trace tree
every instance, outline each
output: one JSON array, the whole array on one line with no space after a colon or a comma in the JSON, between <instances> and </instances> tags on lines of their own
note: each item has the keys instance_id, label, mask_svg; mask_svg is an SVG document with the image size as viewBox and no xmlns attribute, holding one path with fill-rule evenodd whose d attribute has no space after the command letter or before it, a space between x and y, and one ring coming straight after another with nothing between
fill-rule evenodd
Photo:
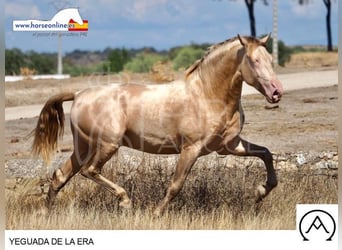
<instances>
[{"instance_id":1,"label":"tree","mask_svg":"<svg viewBox=\"0 0 342 250\"><path fill-rule=\"evenodd\" d=\"M331 26L331 0L323 0L323 2L327 10L326 18L326 22L327 40L327 50L329 51L333 51L332 37ZM308 4L309 2L309 0L299 0L299 4L301 5Z\"/></svg>"},{"instance_id":2,"label":"tree","mask_svg":"<svg viewBox=\"0 0 342 250\"><path fill-rule=\"evenodd\" d=\"M109 69L110 71L115 73L120 72L123 70L124 66L129 60L130 58L127 50L125 49L115 49L111 51L110 51L108 55L109 67Z\"/></svg>"},{"instance_id":3,"label":"tree","mask_svg":"<svg viewBox=\"0 0 342 250\"><path fill-rule=\"evenodd\" d=\"M250 25L251 36L256 37L256 24L254 12L254 3L257 1L255 0L244 0L248 11L248 13ZM268 0L263 0L263 3L266 5L268 5ZM235 1L237 0L233 0Z\"/></svg>"},{"instance_id":4,"label":"tree","mask_svg":"<svg viewBox=\"0 0 342 250\"><path fill-rule=\"evenodd\" d=\"M22 68L27 68L34 71L38 74L55 74L56 63L55 58L57 54L51 53L39 53L32 51L27 52L23 53L20 49L15 48L11 49L6 49L5 54L5 75L19 75Z\"/></svg>"},{"instance_id":5,"label":"tree","mask_svg":"<svg viewBox=\"0 0 342 250\"><path fill-rule=\"evenodd\" d=\"M293 52L293 50L289 47L287 47L283 41L279 40L278 41L278 51L279 55L278 64L281 66L285 66L285 63L290 61L291 57L291 55ZM267 44L266 47L269 52L272 53L273 49L273 38L271 38Z\"/></svg>"},{"instance_id":6,"label":"tree","mask_svg":"<svg viewBox=\"0 0 342 250\"><path fill-rule=\"evenodd\" d=\"M328 51L332 51L333 49L332 41L331 26L331 0L323 0L323 1L325 5L327 10L326 19L327 37L327 49Z\"/></svg>"},{"instance_id":7,"label":"tree","mask_svg":"<svg viewBox=\"0 0 342 250\"><path fill-rule=\"evenodd\" d=\"M29 67L27 68L32 69L39 74L54 74L56 73L56 69L57 63L55 59L57 54L53 53L49 54L50 53L38 53L34 51L30 51L26 53L27 61L24 66Z\"/></svg>"},{"instance_id":8,"label":"tree","mask_svg":"<svg viewBox=\"0 0 342 250\"><path fill-rule=\"evenodd\" d=\"M6 49L5 52L5 74L8 75L16 75L20 74L20 68L23 67L24 63L25 57L24 53L19 49L15 48L11 49Z\"/></svg>"}]
</instances>

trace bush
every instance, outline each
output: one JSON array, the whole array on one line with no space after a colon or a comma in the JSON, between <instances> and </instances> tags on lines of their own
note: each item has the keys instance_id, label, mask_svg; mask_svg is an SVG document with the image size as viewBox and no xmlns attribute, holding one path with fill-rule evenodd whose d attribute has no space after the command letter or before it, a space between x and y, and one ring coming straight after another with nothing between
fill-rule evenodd
<instances>
[{"instance_id":1,"label":"bush","mask_svg":"<svg viewBox=\"0 0 342 250\"><path fill-rule=\"evenodd\" d=\"M156 62L160 61L164 61L167 59L166 58L162 56L155 53L141 52L136 55L133 59L124 66L124 69L131 72L138 73L149 72L152 67Z\"/></svg>"},{"instance_id":2,"label":"bush","mask_svg":"<svg viewBox=\"0 0 342 250\"><path fill-rule=\"evenodd\" d=\"M81 66L71 63L67 61L63 63L63 73L71 75L73 77L83 75L89 75L100 72L104 72L103 70L104 68L103 64L98 64L91 66Z\"/></svg>"},{"instance_id":3,"label":"bush","mask_svg":"<svg viewBox=\"0 0 342 250\"><path fill-rule=\"evenodd\" d=\"M191 46L187 46L180 48L176 54L176 55L173 60L173 67L175 70L184 69L188 67L198 59L201 58L204 53L204 50L200 48L195 48Z\"/></svg>"},{"instance_id":4,"label":"bush","mask_svg":"<svg viewBox=\"0 0 342 250\"><path fill-rule=\"evenodd\" d=\"M290 61L291 57L291 55L293 52L293 51L290 47L286 46L284 42L280 40L278 42L278 64L281 66L285 66L285 63ZM271 38L266 47L267 47L267 49L271 54L273 51L273 38Z\"/></svg>"},{"instance_id":5,"label":"bush","mask_svg":"<svg viewBox=\"0 0 342 250\"><path fill-rule=\"evenodd\" d=\"M109 69L112 72L117 73L122 71L124 67L124 65L130 60L128 52L126 49L113 49L108 55L109 67ZM104 68L105 73L107 71L109 70L107 68ZM107 66L108 66L108 65L104 65Z\"/></svg>"}]
</instances>

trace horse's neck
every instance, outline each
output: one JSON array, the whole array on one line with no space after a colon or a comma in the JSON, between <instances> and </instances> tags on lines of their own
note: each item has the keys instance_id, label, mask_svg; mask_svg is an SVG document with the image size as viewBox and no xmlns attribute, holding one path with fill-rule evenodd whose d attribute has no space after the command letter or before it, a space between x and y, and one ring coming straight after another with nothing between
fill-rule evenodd
<instances>
[{"instance_id":1,"label":"horse's neck","mask_svg":"<svg viewBox=\"0 0 342 250\"><path fill-rule=\"evenodd\" d=\"M229 51L224 55L217 61L213 62L209 62L203 65L197 70L193 76L196 80L198 86L201 90L204 98L221 102L230 103L234 105L238 105L239 99L241 98L242 84L242 78L239 69L240 64L242 60L242 56L240 52L240 46L235 46L237 47Z\"/></svg>"}]
</instances>

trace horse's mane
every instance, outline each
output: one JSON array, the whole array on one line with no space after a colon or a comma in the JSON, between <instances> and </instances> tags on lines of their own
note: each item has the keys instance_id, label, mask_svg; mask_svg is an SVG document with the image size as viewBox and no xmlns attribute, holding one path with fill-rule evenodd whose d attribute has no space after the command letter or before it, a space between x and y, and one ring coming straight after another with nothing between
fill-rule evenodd
<instances>
[{"instance_id":1,"label":"horse's mane","mask_svg":"<svg viewBox=\"0 0 342 250\"><path fill-rule=\"evenodd\" d=\"M235 41L239 38L237 36L230 39L225 40L225 41L215 44L209 47L208 48L204 55L199 59L194 62L191 66L186 69L185 73L185 77L187 77L193 73L209 56L213 54L213 52ZM244 37L246 38L248 42L258 42L258 40L256 38L252 37Z\"/></svg>"},{"instance_id":2,"label":"horse's mane","mask_svg":"<svg viewBox=\"0 0 342 250\"><path fill-rule=\"evenodd\" d=\"M185 77L187 77L198 68L209 55L211 55L211 53L220 47L232 42L236 40L238 38L236 37L229 39L226 40L213 45L209 46L207 50L202 57L194 62L191 66L186 69L185 73Z\"/></svg>"}]
</instances>

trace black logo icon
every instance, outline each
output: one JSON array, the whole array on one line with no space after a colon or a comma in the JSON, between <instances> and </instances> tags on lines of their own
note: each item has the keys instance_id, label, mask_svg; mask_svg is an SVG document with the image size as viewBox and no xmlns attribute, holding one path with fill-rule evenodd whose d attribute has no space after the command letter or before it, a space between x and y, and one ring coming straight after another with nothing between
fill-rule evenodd
<instances>
[{"instance_id":1,"label":"black logo icon","mask_svg":"<svg viewBox=\"0 0 342 250\"><path fill-rule=\"evenodd\" d=\"M328 241L332 241L332 239L335 233L336 229L336 223L332 215L327 212L323 210L315 209L317 210L312 210L306 213L301 219L299 223L299 229L300 233L303 238L304 241L309 241L310 239L310 234L312 237L313 233L314 233L318 232L323 235L325 240Z\"/></svg>"}]
</instances>

